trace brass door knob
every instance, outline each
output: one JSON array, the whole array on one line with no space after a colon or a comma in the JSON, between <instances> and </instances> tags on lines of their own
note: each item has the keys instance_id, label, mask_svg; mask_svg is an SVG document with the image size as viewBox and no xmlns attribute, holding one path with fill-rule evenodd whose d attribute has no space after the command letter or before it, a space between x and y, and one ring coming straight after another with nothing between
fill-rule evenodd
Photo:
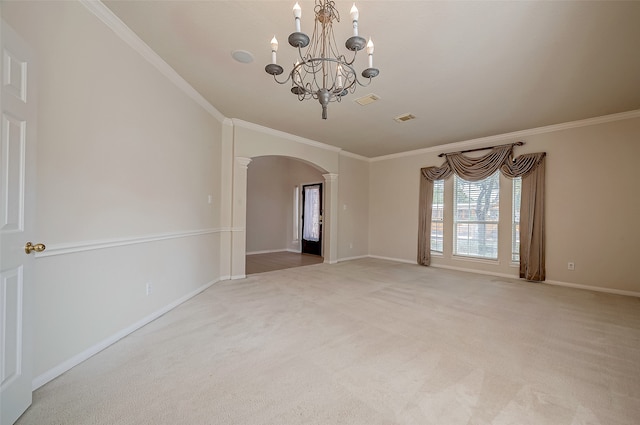
<instances>
[{"instance_id":1,"label":"brass door knob","mask_svg":"<svg viewBox=\"0 0 640 425\"><path fill-rule=\"evenodd\" d=\"M34 245L30 242L27 242L25 246L25 254L29 254L35 251L36 252L40 252L44 251L46 248L45 244L39 243Z\"/></svg>"}]
</instances>

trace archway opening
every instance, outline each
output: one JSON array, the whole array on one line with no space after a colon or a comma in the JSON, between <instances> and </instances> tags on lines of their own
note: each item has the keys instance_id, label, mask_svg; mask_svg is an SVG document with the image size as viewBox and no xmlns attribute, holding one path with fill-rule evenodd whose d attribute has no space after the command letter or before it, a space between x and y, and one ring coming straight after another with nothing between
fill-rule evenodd
<instances>
[{"instance_id":1,"label":"archway opening","mask_svg":"<svg viewBox=\"0 0 640 425\"><path fill-rule=\"evenodd\" d=\"M311 203L309 193L322 194L325 178L321 169L305 161L291 157L274 155L253 157L247 171L246 234L245 274L252 274L319 263L323 262L325 250L323 232L324 199L316 199ZM317 208L316 213L311 215L310 204ZM313 251L308 248L312 245L316 246ZM320 191L312 191L317 187ZM305 199L307 208L305 212Z\"/></svg>"}]
</instances>

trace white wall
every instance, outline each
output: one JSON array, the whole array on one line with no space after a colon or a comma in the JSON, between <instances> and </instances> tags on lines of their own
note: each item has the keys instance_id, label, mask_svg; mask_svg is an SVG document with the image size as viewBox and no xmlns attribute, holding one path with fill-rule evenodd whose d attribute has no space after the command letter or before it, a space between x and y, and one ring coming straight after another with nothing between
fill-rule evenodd
<instances>
[{"instance_id":1,"label":"white wall","mask_svg":"<svg viewBox=\"0 0 640 425\"><path fill-rule=\"evenodd\" d=\"M274 155L295 158L307 162L328 173L339 173L339 148L327 145L249 123L239 120L234 120L234 156L252 158L256 157Z\"/></svg>"},{"instance_id":2,"label":"white wall","mask_svg":"<svg viewBox=\"0 0 640 425\"><path fill-rule=\"evenodd\" d=\"M516 155L532 152L547 151L546 194L546 258L547 280L553 283L565 283L610 290L640 293L640 278L633 266L639 254L638 243L640 236L640 199L637 195L637 162L640 157L640 117L552 131L531 132L526 137L498 142L497 144L524 140L526 146L514 148ZM417 247L419 170L423 167L442 164L442 158L437 157L439 151L431 150L396 157L380 158L371 162L370 181L370 254L416 263ZM494 264L453 257L447 249L442 257L433 258L433 265L517 276L517 268L511 267L509 260ZM509 231L499 234L500 250L509 249L510 237ZM575 271L569 271L566 264L571 261L575 263ZM451 218L445 218L445 229L451 229Z\"/></svg>"},{"instance_id":3,"label":"white wall","mask_svg":"<svg viewBox=\"0 0 640 425\"><path fill-rule=\"evenodd\" d=\"M146 318L219 279L219 221L221 124L158 71L78 2L2 2L2 16L34 50L38 64L37 229L38 240L47 244L46 256L36 259L34 375L40 384L64 370L64 365ZM146 296L146 282L153 284L153 294ZM119 246L104 247L103 242ZM215 201L210 205L208 195Z\"/></svg>"},{"instance_id":4,"label":"white wall","mask_svg":"<svg viewBox=\"0 0 640 425\"><path fill-rule=\"evenodd\" d=\"M338 259L343 260L368 256L369 250L369 162L343 152L340 156L340 166L338 214L339 214L338 229L339 238L338 247Z\"/></svg>"}]
</instances>

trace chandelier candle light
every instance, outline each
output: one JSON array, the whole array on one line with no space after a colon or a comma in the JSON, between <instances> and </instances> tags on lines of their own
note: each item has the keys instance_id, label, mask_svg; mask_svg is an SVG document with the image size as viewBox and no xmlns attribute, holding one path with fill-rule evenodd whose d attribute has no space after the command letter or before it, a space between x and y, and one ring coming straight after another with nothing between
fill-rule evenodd
<instances>
[{"instance_id":1,"label":"chandelier candle light","mask_svg":"<svg viewBox=\"0 0 640 425\"><path fill-rule=\"evenodd\" d=\"M295 32L289 35L288 41L291 46L298 49L299 58L285 81L278 81L277 76L283 73L283 67L277 64L276 55L278 44L275 35L271 41L271 63L264 68L267 73L274 76L274 80L280 84L286 84L290 79L292 84L291 92L296 95L300 101L308 99L317 99L322 106L322 118L327 119L327 107L330 102L339 101L350 92L355 92L356 84L365 87L369 85L372 79L379 74L379 70L373 67L374 45L370 38L368 42L358 34L358 25L359 13L354 3L350 11L350 15L353 25L353 35L345 43L345 47L354 54L350 61L338 51L332 25L334 21L339 22L340 18L334 1L328 0L316 0L314 9L315 17L314 31L311 40L306 34L301 32L301 8L297 2L293 8L293 13L295 20ZM367 79L366 84L360 81L353 66L357 52L365 48L368 55L368 68L362 71L362 77ZM303 55L302 49L309 47Z\"/></svg>"}]
</instances>

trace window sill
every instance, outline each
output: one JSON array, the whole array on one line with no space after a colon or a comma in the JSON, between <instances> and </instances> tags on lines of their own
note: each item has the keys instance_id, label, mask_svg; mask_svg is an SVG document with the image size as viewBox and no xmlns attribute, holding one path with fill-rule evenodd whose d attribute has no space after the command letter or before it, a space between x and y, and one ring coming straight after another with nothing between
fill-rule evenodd
<instances>
[{"instance_id":1,"label":"window sill","mask_svg":"<svg viewBox=\"0 0 640 425\"><path fill-rule=\"evenodd\" d=\"M496 259L492 259L477 257L466 256L460 255L455 255L455 253L452 257L453 260L457 260L462 261L478 263L494 265L500 265L500 261Z\"/></svg>"}]
</instances>

